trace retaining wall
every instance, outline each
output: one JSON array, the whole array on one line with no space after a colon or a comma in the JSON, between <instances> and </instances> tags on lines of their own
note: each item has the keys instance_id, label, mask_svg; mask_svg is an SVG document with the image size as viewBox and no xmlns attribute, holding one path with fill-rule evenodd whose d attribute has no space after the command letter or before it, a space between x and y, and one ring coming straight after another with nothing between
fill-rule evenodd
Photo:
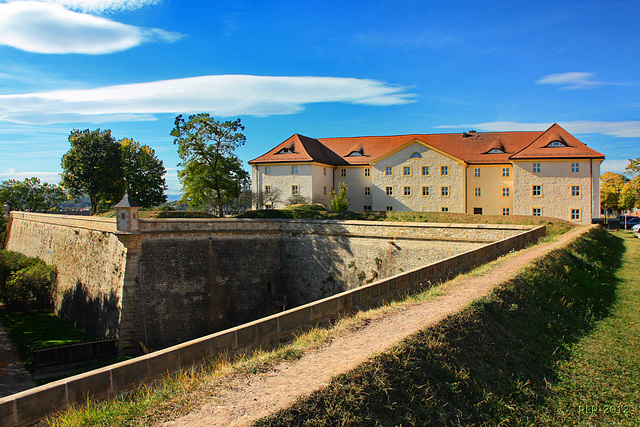
<instances>
[{"instance_id":1,"label":"retaining wall","mask_svg":"<svg viewBox=\"0 0 640 427\"><path fill-rule=\"evenodd\" d=\"M376 306L401 294L423 289L512 251L520 249L544 236L545 227L537 227L513 236L379 281L240 326L222 331L140 357L45 385L0 399L0 425L14 426L31 423L50 413L59 411L74 403L82 403L89 399L105 398L128 390L142 383L151 381L169 373L196 365L221 354L236 354L250 351L258 347L267 348L274 347L287 341L295 334L318 325L326 325L336 315Z\"/></svg>"}]
</instances>

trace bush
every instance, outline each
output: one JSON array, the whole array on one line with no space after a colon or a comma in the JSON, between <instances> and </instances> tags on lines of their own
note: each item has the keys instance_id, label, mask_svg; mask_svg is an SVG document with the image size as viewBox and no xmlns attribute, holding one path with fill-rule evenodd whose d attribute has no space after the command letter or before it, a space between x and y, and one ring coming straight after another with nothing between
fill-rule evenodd
<instances>
[{"instance_id":1,"label":"bush","mask_svg":"<svg viewBox=\"0 0 640 427\"><path fill-rule=\"evenodd\" d=\"M2 250L0 254L0 299L7 305L16 305L25 304L30 301L34 301L36 306L40 308L48 308L52 305L56 272L54 265L48 265L38 258L28 257L17 252Z\"/></svg>"}]
</instances>

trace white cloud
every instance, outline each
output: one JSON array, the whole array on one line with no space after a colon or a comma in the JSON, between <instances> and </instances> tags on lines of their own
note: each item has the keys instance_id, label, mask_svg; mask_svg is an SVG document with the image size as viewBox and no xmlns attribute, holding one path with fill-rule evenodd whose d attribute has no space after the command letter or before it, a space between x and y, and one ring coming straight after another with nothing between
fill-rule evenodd
<instances>
[{"instance_id":1,"label":"white cloud","mask_svg":"<svg viewBox=\"0 0 640 427\"><path fill-rule=\"evenodd\" d=\"M11 168L9 169L0 171L0 181L11 180L9 179L19 180L23 180L27 178L35 177L39 178L41 182L56 183L60 182L61 177L59 172L16 172L15 169Z\"/></svg>"},{"instance_id":2,"label":"white cloud","mask_svg":"<svg viewBox=\"0 0 640 427\"><path fill-rule=\"evenodd\" d=\"M51 54L104 54L126 50L146 42L155 41L173 42L182 36L165 30L136 27L119 23L100 17L70 11L57 4L37 2L16 1L8 3L0 4L0 45L5 45L29 52Z\"/></svg>"},{"instance_id":3,"label":"white cloud","mask_svg":"<svg viewBox=\"0 0 640 427\"><path fill-rule=\"evenodd\" d=\"M558 124L573 134L603 134L618 137L631 138L640 137L640 121L573 121L571 122L559 122ZM449 125L437 126L437 128L455 128L472 129L489 132L506 131L538 131L545 130L553 124L551 123L530 123L502 121L473 124Z\"/></svg>"},{"instance_id":4,"label":"white cloud","mask_svg":"<svg viewBox=\"0 0 640 427\"><path fill-rule=\"evenodd\" d=\"M94 89L66 90L25 94L0 95L0 120L18 123L45 124L53 123L110 121L125 120L152 120L154 114L206 112L225 117L244 115L264 116L296 113L304 108L305 103L337 102L378 106L398 105L413 102L413 95L404 93L405 88L390 85L379 81L350 78L318 77L282 77L239 75L218 75L103 87Z\"/></svg>"},{"instance_id":5,"label":"white cloud","mask_svg":"<svg viewBox=\"0 0 640 427\"><path fill-rule=\"evenodd\" d=\"M591 88L602 84L604 83L592 80L594 73L582 72L566 72L568 73L549 74L536 81L536 84L549 84L561 86L561 90L570 90Z\"/></svg>"},{"instance_id":6,"label":"white cloud","mask_svg":"<svg viewBox=\"0 0 640 427\"><path fill-rule=\"evenodd\" d=\"M160 0L38 0L43 2L60 4L70 9L87 12L113 11L138 9L148 5L156 4L160 2Z\"/></svg>"},{"instance_id":7,"label":"white cloud","mask_svg":"<svg viewBox=\"0 0 640 427\"><path fill-rule=\"evenodd\" d=\"M626 172L625 168L629 163L629 159L605 159L601 166L601 173L608 172L612 172L622 174Z\"/></svg>"}]
</instances>

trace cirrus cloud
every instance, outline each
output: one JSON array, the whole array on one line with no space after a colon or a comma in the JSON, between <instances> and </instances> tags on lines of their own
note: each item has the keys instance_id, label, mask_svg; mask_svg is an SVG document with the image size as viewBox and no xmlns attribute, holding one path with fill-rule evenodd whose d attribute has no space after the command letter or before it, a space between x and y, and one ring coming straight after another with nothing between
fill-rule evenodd
<instances>
[{"instance_id":1,"label":"cirrus cloud","mask_svg":"<svg viewBox=\"0 0 640 427\"><path fill-rule=\"evenodd\" d=\"M94 12L128 10L134 10L145 6L159 3L161 0L38 0L42 2L59 4L69 9L85 12Z\"/></svg>"},{"instance_id":2,"label":"cirrus cloud","mask_svg":"<svg viewBox=\"0 0 640 427\"><path fill-rule=\"evenodd\" d=\"M126 50L146 42L155 41L172 42L182 37L180 34L157 29L137 27L116 22L100 17L70 11L57 4L28 1L18 1L0 4L0 45L7 45L27 52L50 54L106 54Z\"/></svg>"},{"instance_id":3,"label":"cirrus cloud","mask_svg":"<svg viewBox=\"0 0 640 427\"><path fill-rule=\"evenodd\" d=\"M328 77L285 77L241 75L213 75L142 83L110 86L92 89L66 90L25 94L0 95L0 120L18 123L32 124L148 120L155 120L154 114L171 113L186 113L206 111L224 117L243 115L263 116L289 114L295 113L303 109L305 104L331 102L380 106L399 105L414 102L414 95L405 92L405 88L391 85L375 80Z\"/></svg>"},{"instance_id":4,"label":"cirrus cloud","mask_svg":"<svg viewBox=\"0 0 640 427\"><path fill-rule=\"evenodd\" d=\"M598 81L593 80L594 73L584 72L568 72L566 73L562 73L550 74L543 77L536 81L536 84L549 84L561 86L561 90L572 90L590 88L604 84Z\"/></svg>"},{"instance_id":5,"label":"cirrus cloud","mask_svg":"<svg viewBox=\"0 0 640 427\"><path fill-rule=\"evenodd\" d=\"M640 121L632 120L630 121L571 121L558 123L568 131L575 134L600 134L618 137L629 138L635 138L640 137ZM550 127L553 123L534 123L503 121L495 121L475 124L449 125L437 126L437 128L466 128L489 132L510 131L538 131L545 130Z\"/></svg>"}]
</instances>

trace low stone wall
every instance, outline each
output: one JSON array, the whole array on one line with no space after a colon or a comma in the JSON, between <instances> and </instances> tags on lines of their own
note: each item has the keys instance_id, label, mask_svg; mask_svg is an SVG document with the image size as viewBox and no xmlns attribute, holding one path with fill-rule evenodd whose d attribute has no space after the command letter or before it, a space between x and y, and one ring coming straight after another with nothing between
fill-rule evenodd
<instances>
[{"instance_id":1,"label":"low stone wall","mask_svg":"<svg viewBox=\"0 0 640 427\"><path fill-rule=\"evenodd\" d=\"M267 348L278 346L287 341L295 334L318 325L327 325L333 316L376 306L399 295L426 288L514 250L518 250L536 241L545 235L545 227L538 227L467 252L421 267L281 313L216 333L130 360L45 385L0 399L0 425L13 426L31 423L53 412L59 411L74 403L82 403L90 399L105 398L131 389L137 385L157 379L169 373L200 364L220 354L236 354L251 351L258 347Z\"/></svg>"}]
</instances>

